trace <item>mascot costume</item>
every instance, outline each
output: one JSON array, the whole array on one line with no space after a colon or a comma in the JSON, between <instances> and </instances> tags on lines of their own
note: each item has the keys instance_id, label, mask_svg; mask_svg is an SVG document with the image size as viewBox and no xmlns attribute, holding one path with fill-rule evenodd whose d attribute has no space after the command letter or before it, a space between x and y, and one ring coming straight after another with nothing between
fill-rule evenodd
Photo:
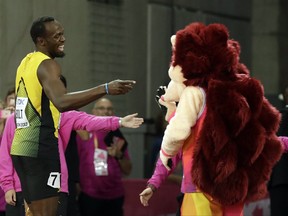
<instances>
[{"instance_id":1,"label":"mascot costume","mask_svg":"<svg viewBox=\"0 0 288 216\"><path fill-rule=\"evenodd\" d=\"M192 23L171 37L172 49L172 56L170 68L168 73L171 80L158 102L168 108L166 118L169 122L164 135L160 152L160 158L164 166L169 169L169 159L175 156L178 152L182 150L183 174L183 180L181 190L184 194L181 210L181 216L195 215L216 216L238 216L243 215L243 203L259 199L266 195L266 184L269 179L272 168L279 159L283 151L282 146L276 135L280 119L280 114L268 101L264 96L263 87L259 81L250 77L248 69L239 62L240 48L239 43L229 38L228 28L221 24L215 24L205 25L201 23Z\"/></svg>"}]
</instances>

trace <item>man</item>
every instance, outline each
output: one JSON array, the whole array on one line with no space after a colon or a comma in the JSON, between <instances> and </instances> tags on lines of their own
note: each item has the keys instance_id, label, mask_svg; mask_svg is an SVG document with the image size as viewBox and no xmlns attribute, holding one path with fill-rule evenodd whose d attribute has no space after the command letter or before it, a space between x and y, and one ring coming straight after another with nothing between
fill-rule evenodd
<instances>
[{"instance_id":1,"label":"man","mask_svg":"<svg viewBox=\"0 0 288 216\"><path fill-rule=\"evenodd\" d=\"M125 81L117 80L82 91L73 93L66 93L66 90L60 79L61 69L59 64L54 59L58 57L64 57L64 46L65 40L64 33L64 29L60 23L52 17L42 17L33 22L30 32L33 41L36 47L36 51L27 55L22 61L17 70L16 79L16 111L15 109L16 129L12 145L11 153L14 166L20 179L24 198L27 203L32 214L39 215L55 215L57 210L57 205L59 197L60 179L61 174L58 147L58 127L60 112L66 111L79 108L107 94L115 95L128 93L131 90L135 81Z\"/></svg>"},{"instance_id":2,"label":"man","mask_svg":"<svg viewBox=\"0 0 288 216\"><path fill-rule=\"evenodd\" d=\"M127 149L127 143L119 130L108 134L108 131L99 131L92 133L90 133L87 140L81 139L78 135L77 140L80 168L80 181L81 193L79 196L79 204L81 216L99 215L104 216L123 216L124 193L124 189L121 178L123 174L128 175L131 173L132 166ZM101 98L95 104L92 113L97 116L110 116L114 115L112 102L105 98Z\"/></svg>"}]
</instances>

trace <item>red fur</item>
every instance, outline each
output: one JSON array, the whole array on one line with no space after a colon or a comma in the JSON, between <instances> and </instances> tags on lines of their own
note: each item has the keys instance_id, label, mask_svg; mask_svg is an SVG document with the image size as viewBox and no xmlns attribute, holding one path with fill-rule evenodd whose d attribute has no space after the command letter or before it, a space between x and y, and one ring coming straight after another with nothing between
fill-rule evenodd
<instances>
[{"instance_id":1,"label":"red fur","mask_svg":"<svg viewBox=\"0 0 288 216\"><path fill-rule=\"evenodd\" d=\"M266 193L266 184L271 173L272 168L279 159L282 152L281 144L275 134L278 128L280 117L279 112L265 99L261 83L249 76L249 71L244 64L239 63L240 46L236 41L230 40L228 30L224 25L218 24L205 25L201 23L193 23L177 33L175 47L173 51L172 64L181 66L183 74L186 79L185 85L202 86L207 92L207 113L198 139L195 148L192 175L193 182L202 191L208 194L221 204L232 205L241 202L258 199Z\"/></svg>"}]
</instances>

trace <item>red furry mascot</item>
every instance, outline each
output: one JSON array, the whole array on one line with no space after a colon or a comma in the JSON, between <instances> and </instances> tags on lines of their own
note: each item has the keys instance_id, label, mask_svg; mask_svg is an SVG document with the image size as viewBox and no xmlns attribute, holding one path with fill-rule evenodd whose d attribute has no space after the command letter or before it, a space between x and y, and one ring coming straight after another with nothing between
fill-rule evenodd
<instances>
[{"instance_id":1,"label":"red furry mascot","mask_svg":"<svg viewBox=\"0 0 288 216\"><path fill-rule=\"evenodd\" d=\"M169 73L171 80L164 94L158 102L168 107L166 119L171 119L166 129L163 139L160 157L165 167L169 170L168 161L182 150L183 171L184 175L181 191L185 194L180 215L242 215L243 205L246 201L256 200L266 195L266 184L269 179L272 167L279 159L282 153L282 146L276 135L280 119L280 114L267 100L264 96L263 87L259 81L250 77L248 69L239 62L240 47L237 41L229 39L228 29L223 24L215 24L205 25L201 23L192 23L176 33L171 39L173 53Z\"/></svg>"}]
</instances>

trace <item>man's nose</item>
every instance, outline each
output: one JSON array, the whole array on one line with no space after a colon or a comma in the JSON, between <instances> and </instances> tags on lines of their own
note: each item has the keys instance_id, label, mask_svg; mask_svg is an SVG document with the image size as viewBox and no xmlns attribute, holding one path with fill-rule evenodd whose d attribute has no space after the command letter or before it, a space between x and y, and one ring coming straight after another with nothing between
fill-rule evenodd
<instances>
[{"instance_id":1,"label":"man's nose","mask_svg":"<svg viewBox=\"0 0 288 216\"><path fill-rule=\"evenodd\" d=\"M62 35L60 39L61 41L65 42L66 39L64 35Z\"/></svg>"}]
</instances>

